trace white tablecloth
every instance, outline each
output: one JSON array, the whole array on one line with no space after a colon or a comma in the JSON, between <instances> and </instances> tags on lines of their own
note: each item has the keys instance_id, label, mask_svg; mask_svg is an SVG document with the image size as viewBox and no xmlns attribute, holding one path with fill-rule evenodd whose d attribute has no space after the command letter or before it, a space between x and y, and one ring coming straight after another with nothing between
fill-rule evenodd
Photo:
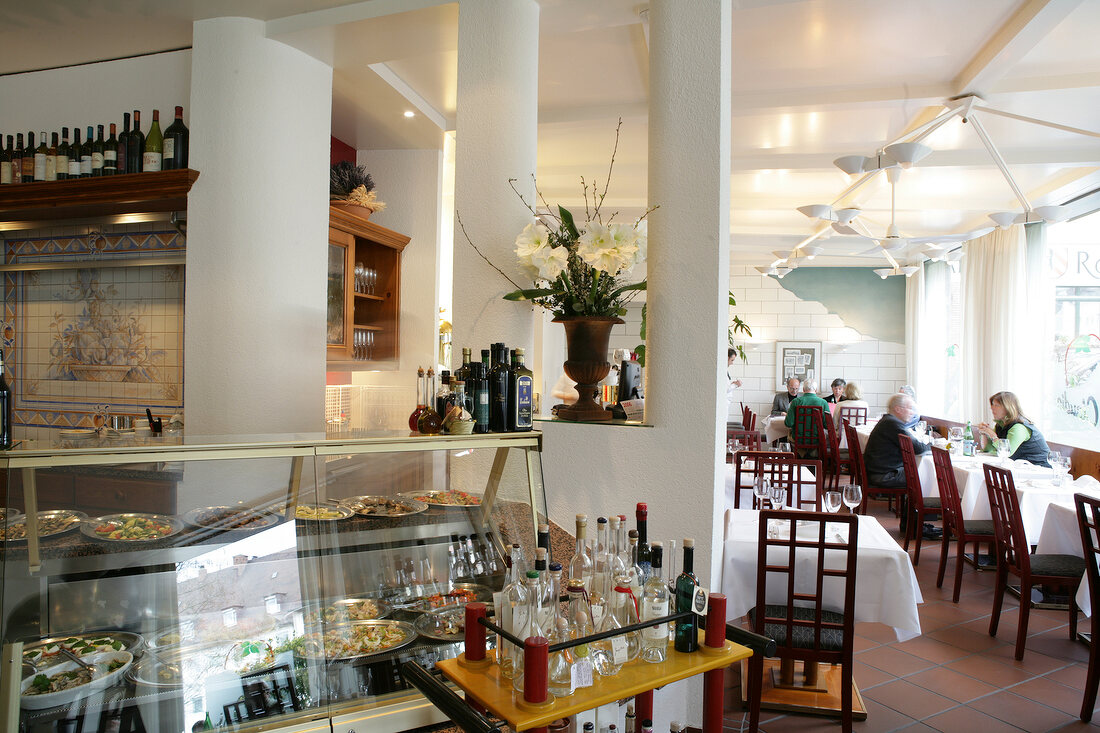
<instances>
[{"instance_id":1,"label":"white tablecloth","mask_svg":"<svg viewBox=\"0 0 1100 733\"><path fill-rule=\"evenodd\" d=\"M1036 554L1065 554L1084 557L1075 505L1071 502L1060 501L1048 505L1036 550ZM1091 603L1087 571L1082 580L1076 599L1078 606L1086 616L1091 616ZM1095 490L1082 490L1082 493L1095 494Z\"/></svg>"},{"instance_id":2,"label":"white tablecloth","mask_svg":"<svg viewBox=\"0 0 1100 733\"><path fill-rule=\"evenodd\" d=\"M725 492L726 499L725 508L732 509L736 506L735 501L736 490L735 486L736 478L736 464L726 463ZM741 480L739 506L752 509L754 496L753 498L752 488L753 476L751 472L747 473L743 469ZM815 502L814 489L815 484L805 483L814 481L814 476L808 467L800 466L799 468L803 502Z\"/></svg>"},{"instance_id":3,"label":"white tablecloth","mask_svg":"<svg viewBox=\"0 0 1100 733\"><path fill-rule=\"evenodd\" d=\"M764 419L764 431L766 439L769 444L779 439L788 437L790 433L790 429L785 424L786 415L782 414L778 415L770 415Z\"/></svg>"},{"instance_id":4,"label":"white tablecloth","mask_svg":"<svg viewBox=\"0 0 1100 733\"><path fill-rule=\"evenodd\" d=\"M879 622L894 628L899 642L921 635L917 604L923 600L909 556L873 517L860 515L857 556L856 613L855 620L859 622ZM727 599L727 620L735 620L745 615L755 605L758 549L758 512L746 509L727 510L721 588ZM776 602L786 602L782 589L777 589ZM842 608L841 599L836 598L833 608Z\"/></svg>"}]
</instances>

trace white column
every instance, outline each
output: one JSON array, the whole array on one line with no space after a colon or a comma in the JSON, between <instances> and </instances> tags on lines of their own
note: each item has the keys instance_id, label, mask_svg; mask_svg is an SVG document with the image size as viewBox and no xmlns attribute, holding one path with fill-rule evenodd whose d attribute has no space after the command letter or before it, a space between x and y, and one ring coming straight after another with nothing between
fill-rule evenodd
<instances>
[{"instance_id":1,"label":"white column","mask_svg":"<svg viewBox=\"0 0 1100 733\"><path fill-rule=\"evenodd\" d=\"M467 345L474 349L475 356L492 342L503 341L511 348L522 346L532 353L532 311L524 305L500 300L503 294L515 289L472 250L458 224L459 217L473 243L498 267L524 288L532 284L521 279L514 260L514 239L532 217L507 184L509 179L517 179L516 188L533 204L534 187L531 176L535 172L537 147L537 85L539 8L535 0L462 0L459 11L456 141L453 321L455 354Z\"/></svg>"},{"instance_id":2,"label":"white column","mask_svg":"<svg viewBox=\"0 0 1100 733\"><path fill-rule=\"evenodd\" d=\"M328 212L327 192L331 99L331 68L295 49L265 37L265 23L245 18L218 18L195 22L193 34L190 165L201 173L189 196L185 347L186 428L193 435L320 431L324 429L326 251Z\"/></svg>"}]
</instances>

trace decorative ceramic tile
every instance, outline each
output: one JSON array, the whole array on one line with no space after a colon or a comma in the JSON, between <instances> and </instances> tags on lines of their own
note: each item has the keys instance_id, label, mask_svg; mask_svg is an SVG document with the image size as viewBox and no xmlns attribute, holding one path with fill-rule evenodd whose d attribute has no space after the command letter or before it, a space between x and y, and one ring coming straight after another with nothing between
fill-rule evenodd
<instances>
[{"instance_id":1,"label":"decorative ceramic tile","mask_svg":"<svg viewBox=\"0 0 1100 733\"><path fill-rule=\"evenodd\" d=\"M39 437L37 428L94 427L96 410L105 404L112 414L142 414L147 406L162 415L182 410L184 275L182 266L111 267L111 259L155 258L182 254L186 250L183 236L174 231L150 231L131 226L89 235L64 234L5 240L4 247L7 263L95 260L95 268L4 273L5 309L0 335L14 385L17 433L22 429L27 437Z\"/></svg>"}]
</instances>

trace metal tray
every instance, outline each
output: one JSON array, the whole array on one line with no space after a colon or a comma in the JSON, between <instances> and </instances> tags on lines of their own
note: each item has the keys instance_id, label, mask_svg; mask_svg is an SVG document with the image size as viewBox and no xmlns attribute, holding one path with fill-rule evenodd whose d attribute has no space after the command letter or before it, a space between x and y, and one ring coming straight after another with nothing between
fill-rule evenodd
<instances>
[{"instance_id":1,"label":"metal tray","mask_svg":"<svg viewBox=\"0 0 1100 733\"><path fill-rule=\"evenodd\" d=\"M331 662L351 661L390 652L411 644L417 637L417 632L412 623L392 620L366 620L332 627L323 634L307 634L301 647L296 651L297 655L307 659L324 660ZM383 648L370 651L363 651L337 656L327 656L324 651L322 637L342 638L354 634L356 630L365 630L385 627L396 629L403 633L403 640Z\"/></svg>"},{"instance_id":2,"label":"metal tray","mask_svg":"<svg viewBox=\"0 0 1100 733\"><path fill-rule=\"evenodd\" d=\"M254 531L267 528L278 524L283 518L279 515L268 511L239 506L211 506L195 508L183 515L182 520L188 524L199 528L226 531ZM258 518L260 521L245 527L230 526L228 518L219 519L211 523L203 524L198 521L204 513L217 511L224 512L233 512L237 518L245 516Z\"/></svg>"},{"instance_id":3,"label":"metal tray","mask_svg":"<svg viewBox=\"0 0 1100 733\"><path fill-rule=\"evenodd\" d=\"M300 503L296 505L294 514L291 518L302 521L311 521L326 522L337 521L354 516L355 512L347 506L306 503ZM328 517L299 516L298 511L303 508L336 512L340 516ZM285 515L285 508L279 513Z\"/></svg>"},{"instance_id":4,"label":"metal tray","mask_svg":"<svg viewBox=\"0 0 1100 733\"><path fill-rule=\"evenodd\" d=\"M442 595L459 591L468 591L474 595L470 600L450 597L441 599L441 606L433 607L426 601L434 594L391 601L394 609L411 613L424 613L438 610L453 605L464 605L468 602L475 601L486 603L492 603L492 589L484 585L469 583L456 583L448 587L440 587L435 593Z\"/></svg>"},{"instance_id":5,"label":"metal tray","mask_svg":"<svg viewBox=\"0 0 1100 733\"><path fill-rule=\"evenodd\" d=\"M377 598L357 597L349 597L320 604L310 604L297 609L290 613L301 615L304 624L311 625L319 623L334 624L346 624L361 620L374 620L383 618L391 613L392 609L391 605L387 602ZM352 619L350 615L352 606L370 601L376 606L376 613L372 616L359 619Z\"/></svg>"},{"instance_id":6,"label":"metal tray","mask_svg":"<svg viewBox=\"0 0 1100 733\"><path fill-rule=\"evenodd\" d=\"M37 518L39 525L39 540L46 539L64 534L77 528L83 520L87 518L87 513L71 510L49 510L37 512ZM8 523L6 527L0 527L0 535L6 542L26 542L26 536L8 539L7 535L17 527L25 525L26 517L22 516ZM63 528L51 532L43 533L41 523L45 520L53 519L63 517L70 517L76 520Z\"/></svg>"},{"instance_id":7,"label":"metal tray","mask_svg":"<svg viewBox=\"0 0 1100 733\"><path fill-rule=\"evenodd\" d=\"M436 490L431 490L427 491L413 491L403 492L398 495L404 498L420 501L430 506L446 509L469 509L481 507L482 497L468 492L460 492L478 500L473 504L462 504L446 503L438 498L450 494L458 493L454 490L448 490L444 491Z\"/></svg>"},{"instance_id":8,"label":"metal tray","mask_svg":"<svg viewBox=\"0 0 1100 733\"><path fill-rule=\"evenodd\" d=\"M174 536L184 529L184 524L177 518L159 514L145 513L122 513L87 519L82 522L80 528L83 535L102 541L127 544L132 543L154 542ZM163 535L153 538L115 539L97 533L96 528L108 523L116 523L120 526L130 519L148 519L169 525L170 531Z\"/></svg>"},{"instance_id":9,"label":"metal tray","mask_svg":"<svg viewBox=\"0 0 1100 733\"><path fill-rule=\"evenodd\" d=\"M453 642L464 641L464 631L465 605L453 605L426 612L419 615L414 623L417 632L422 636L432 640ZM449 622L458 629L450 634L446 630L446 626Z\"/></svg>"},{"instance_id":10,"label":"metal tray","mask_svg":"<svg viewBox=\"0 0 1100 733\"><path fill-rule=\"evenodd\" d=\"M24 516L22 511L14 508L0 507L0 524L14 521Z\"/></svg>"},{"instance_id":11,"label":"metal tray","mask_svg":"<svg viewBox=\"0 0 1100 733\"><path fill-rule=\"evenodd\" d=\"M403 495L399 495L398 499L409 506L408 511L377 512L365 513L361 510L365 503L393 500L393 496L367 495L362 495L345 498L340 500L340 505L349 509L355 513L365 517L388 518L411 516L425 511L429 507L426 503L414 500Z\"/></svg>"},{"instance_id":12,"label":"metal tray","mask_svg":"<svg viewBox=\"0 0 1100 733\"><path fill-rule=\"evenodd\" d=\"M60 645L69 640L89 641L94 639L107 638L120 642L125 646L122 650L130 652L135 658L140 656L144 649L146 644L144 637L139 634L129 632L108 630L96 632L74 634L63 636L44 637L37 640L24 642L23 660L32 664L39 670L46 668L58 663L69 661L66 657L58 653L48 657L42 657L33 662L28 655L36 650L53 645Z\"/></svg>"}]
</instances>

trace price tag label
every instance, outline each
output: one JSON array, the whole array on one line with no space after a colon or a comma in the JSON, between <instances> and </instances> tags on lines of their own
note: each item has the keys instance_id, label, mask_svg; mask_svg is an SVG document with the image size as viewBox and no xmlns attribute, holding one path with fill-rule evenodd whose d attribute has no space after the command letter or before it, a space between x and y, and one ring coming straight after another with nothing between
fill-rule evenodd
<instances>
[{"instance_id":1,"label":"price tag label","mask_svg":"<svg viewBox=\"0 0 1100 733\"><path fill-rule=\"evenodd\" d=\"M593 621L593 628L597 630L599 629L604 613L604 609L602 605L591 605L591 610Z\"/></svg>"},{"instance_id":2,"label":"price tag label","mask_svg":"<svg viewBox=\"0 0 1100 733\"><path fill-rule=\"evenodd\" d=\"M571 670L571 674L572 686L576 689L593 686L593 666L589 657L579 657Z\"/></svg>"},{"instance_id":3,"label":"price tag label","mask_svg":"<svg viewBox=\"0 0 1100 733\"><path fill-rule=\"evenodd\" d=\"M627 420L639 420L643 419L644 413L644 399L638 399L634 400L626 400L620 403L625 413Z\"/></svg>"},{"instance_id":4,"label":"price tag label","mask_svg":"<svg viewBox=\"0 0 1100 733\"><path fill-rule=\"evenodd\" d=\"M706 615L709 607L709 595L708 591L700 586L696 586L692 598L692 610L698 615Z\"/></svg>"},{"instance_id":5,"label":"price tag label","mask_svg":"<svg viewBox=\"0 0 1100 733\"><path fill-rule=\"evenodd\" d=\"M628 647L626 639L622 636L616 636L611 638L612 654L612 658L613 664L618 665L625 664L628 659Z\"/></svg>"}]
</instances>

